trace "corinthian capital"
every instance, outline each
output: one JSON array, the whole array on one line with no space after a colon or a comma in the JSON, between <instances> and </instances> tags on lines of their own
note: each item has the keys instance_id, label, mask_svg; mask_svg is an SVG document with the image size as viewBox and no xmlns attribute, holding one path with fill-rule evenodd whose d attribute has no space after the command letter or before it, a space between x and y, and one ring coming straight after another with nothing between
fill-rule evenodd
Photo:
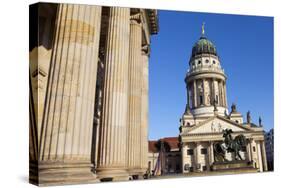
<instances>
[{"instance_id":1,"label":"corinthian capital","mask_svg":"<svg viewBox=\"0 0 281 188\"><path fill-rule=\"evenodd\" d=\"M146 44L142 46L142 54L147 55L149 56L150 54L150 45L148 44Z\"/></svg>"},{"instance_id":2,"label":"corinthian capital","mask_svg":"<svg viewBox=\"0 0 281 188\"><path fill-rule=\"evenodd\" d=\"M134 23L139 23L137 24L141 23L141 13L134 13L136 14L132 14L130 17L131 23L133 22Z\"/></svg>"}]
</instances>

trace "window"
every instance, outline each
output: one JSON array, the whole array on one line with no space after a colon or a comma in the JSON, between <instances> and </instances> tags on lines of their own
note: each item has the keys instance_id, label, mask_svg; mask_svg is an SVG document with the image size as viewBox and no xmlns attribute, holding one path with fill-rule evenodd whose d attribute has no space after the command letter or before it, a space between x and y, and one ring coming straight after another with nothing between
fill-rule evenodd
<instances>
[{"instance_id":1,"label":"window","mask_svg":"<svg viewBox=\"0 0 281 188\"><path fill-rule=\"evenodd\" d=\"M176 166L176 171L180 171L180 164L177 163Z\"/></svg>"},{"instance_id":2,"label":"window","mask_svg":"<svg viewBox=\"0 0 281 188\"><path fill-rule=\"evenodd\" d=\"M199 66L201 63L200 59L198 62Z\"/></svg>"},{"instance_id":3,"label":"window","mask_svg":"<svg viewBox=\"0 0 281 188\"><path fill-rule=\"evenodd\" d=\"M239 121L237 120L234 122L239 123Z\"/></svg>"},{"instance_id":4,"label":"window","mask_svg":"<svg viewBox=\"0 0 281 188\"><path fill-rule=\"evenodd\" d=\"M253 152L257 151L256 150L255 146L253 146Z\"/></svg>"},{"instance_id":5,"label":"window","mask_svg":"<svg viewBox=\"0 0 281 188\"><path fill-rule=\"evenodd\" d=\"M206 148L202 148L201 150L201 154L206 155L207 153L207 149Z\"/></svg>"},{"instance_id":6,"label":"window","mask_svg":"<svg viewBox=\"0 0 281 188\"><path fill-rule=\"evenodd\" d=\"M193 149L188 149L187 151L187 155L193 155Z\"/></svg>"},{"instance_id":7,"label":"window","mask_svg":"<svg viewBox=\"0 0 281 188\"><path fill-rule=\"evenodd\" d=\"M216 61L213 60L213 64L216 64Z\"/></svg>"},{"instance_id":8,"label":"window","mask_svg":"<svg viewBox=\"0 0 281 188\"><path fill-rule=\"evenodd\" d=\"M203 105L203 97L204 96L200 95L200 105Z\"/></svg>"},{"instance_id":9,"label":"window","mask_svg":"<svg viewBox=\"0 0 281 188\"><path fill-rule=\"evenodd\" d=\"M203 171L207 171L207 166L203 166L202 169Z\"/></svg>"},{"instance_id":10,"label":"window","mask_svg":"<svg viewBox=\"0 0 281 188\"><path fill-rule=\"evenodd\" d=\"M194 171L193 167L189 167L189 171L192 172Z\"/></svg>"},{"instance_id":11,"label":"window","mask_svg":"<svg viewBox=\"0 0 281 188\"><path fill-rule=\"evenodd\" d=\"M208 58L205 62L206 63L208 64L209 62Z\"/></svg>"}]
</instances>

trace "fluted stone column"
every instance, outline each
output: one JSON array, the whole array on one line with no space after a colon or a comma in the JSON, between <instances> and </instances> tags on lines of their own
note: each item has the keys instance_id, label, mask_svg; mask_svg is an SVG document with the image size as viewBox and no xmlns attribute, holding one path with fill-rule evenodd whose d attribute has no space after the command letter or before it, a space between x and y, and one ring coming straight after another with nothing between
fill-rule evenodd
<instances>
[{"instance_id":1,"label":"fluted stone column","mask_svg":"<svg viewBox=\"0 0 281 188\"><path fill-rule=\"evenodd\" d=\"M92 132L93 122L97 67L101 13L101 7L97 6L82 5L60 4L58 10L55 35L52 58L50 66L50 73L47 88L46 100L44 110L44 116L42 124L42 133L40 141L39 168L39 184L68 183L93 181L96 178L92 172L91 153Z\"/></svg>"},{"instance_id":2,"label":"fluted stone column","mask_svg":"<svg viewBox=\"0 0 281 188\"><path fill-rule=\"evenodd\" d=\"M197 107L197 87L196 80L194 80L193 83L193 91L194 93L193 94L194 106L193 105L194 108Z\"/></svg>"},{"instance_id":3,"label":"fluted stone column","mask_svg":"<svg viewBox=\"0 0 281 188\"><path fill-rule=\"evenodd\" d=\"M135 13L137 14L131 15L130 26L130 38L129 61L129 78L128 107L128 158L127 163L128 161L128 166L129 174L133 175L137 175L140 171L141 165L141 156L140 152L141 146L141 93L142 64L143 64L141 57L141 44L142 36L141 17L140 13Z\"/></svg>"},{"instance_id":4,"label":"fluted stone column","mask_svg":"<svg viewBox=\"0 0 281 188\"><path fill-rule=\"evenodd\" d=\"M209 152L210 157L209 162L210 160L210 165L212 165L214 161L214 155L213 142L210 142L210 147L209 145L210 150L210 154Z\"/></svg>"},{"instance_id":5,"label":"fluted stone column","mask_svg":"<svg viewBox=\"0 0 281 188\"><path fill-rule=\"evenodd\" d=\"M262 155L263 167L264 171L268 171L267 161L266 154L265 146L264 141L261 141L261 151Z\"/></svg>"},{"instance_id":6,"label":"fluted stone column","mask_svg":"<svg viewBox=\"0 0 281 188\"><path fill-rule=\"evenodd\" d=\"M225 103L224 104L226 108L227 106L227 98L226 87L226 83L225 81L223 85L224 91L224 97Z\"/></svg>"},{"instance_id":7,"label":"fluted stone column","mask_svg":"<svg viewBox=\"0 0 281 188\"><path fill-rule=\"evenodd\" d=\"M148 136L149 116L149 67L149 46L147 45L142 48L142 79L141 102L142 100L141 107L141 162L141 168L143 173L145 173L148 168Z\"/></svg>"},{"instance_id":8,"label":"fluted stone column","mask_svg":"<svg viewBox=\"0 0 281 188\"><path fill-rule=\"evenodd\" d=\"M251 149L251 145L249 142L247 145L247 157L248 161L252 161Z\"/></svg>"},{"instance_id":9,"label":"fluted stone column","mask_svg":"<svg viewBox=\"0 0 281 188\"><path fill-rule=\"evenodd\" d=\"M212 97L211 104L212 104L215 105L213 104L215 99L216 99L215 85L215 79L212 79Z\"/></svg>"},{"instance_id":10,"label":"fluted stone column","mask_svg":"<svg viewBox=\"0 0 281 188\"><path fill-rule=\"evenodd\" d=\"M105 56L105 72L104 81L103 100L102 123L100 129L99 153L97 173L99 178L113 178L113 180L122 179L128 179L127 166L127 136L128 92L128 68L130 29L130 8L111 7L109 11L109 18L106 49Z\"/></svg>"},{"instance_id":11,"label":"fluted stone column","mask_svg":"<svg viewBox=\"0 0 281 188\"><path fill-rule=\"evenodd\" d=\"M206 93L205 79L202 79L203 93L203 105L206 106L206 94L205 91Z\"/></svg>"}]
</instances>

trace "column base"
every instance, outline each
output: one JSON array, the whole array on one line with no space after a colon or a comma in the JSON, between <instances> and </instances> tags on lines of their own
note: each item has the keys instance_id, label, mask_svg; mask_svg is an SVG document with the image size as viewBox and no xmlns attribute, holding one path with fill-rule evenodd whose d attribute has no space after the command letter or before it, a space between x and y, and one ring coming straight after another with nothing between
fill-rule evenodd
<instances>
[{"instance_id":1,"label":"column base","mask_svg":"<svg viewBox=\"0 0 281 188\"><path fill-rule=\"evenodd\" d=\"M92 172L93 166L91 163L82 161L49 161L45 162L40 162L39 164L33 163L30 164L30 171L29 182L38 186L60 185L73 184L78 184L93 183L98 182L100 181L96 178L96 174Z\"/></svg>"},{"instance_id":2,"label":"column base","mask_svg":"<svg viewBox=\"0 0 281 188\"><path fill-rule=\"evenodd\" d=\"M127 169L120 167L121 168L113 167L102 167L97 169L97 177L101 182L110 181L128 181L129 179L129 175Z\"/></svg>"},{"instance_id":3,"label":"column base","mask_svg":"<svg viewBox=\"0 0 281 188\"><path fill-rule=\"evenodd\" d=\"M139 168L131 168L133 169L128 169L128 172L130 176L132 176L133 179L144 179L144 177L143 177L145 173L146 170Z\"/></svg>"}]
</instances>

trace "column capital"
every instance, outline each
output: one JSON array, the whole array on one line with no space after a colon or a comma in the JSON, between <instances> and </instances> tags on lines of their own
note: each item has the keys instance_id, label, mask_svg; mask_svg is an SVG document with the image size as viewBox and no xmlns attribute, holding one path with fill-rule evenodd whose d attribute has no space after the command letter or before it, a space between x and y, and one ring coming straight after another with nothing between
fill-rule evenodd
<instances>
[{"instance_id":1,"label":"column capital","mask_svg":"<svg viewBox=\"0 0 281 188\"><path fill-rule=\"evenodd\" d=\"M146 45L142 45L141 49L142 53L142 55L146 55L149 56L151 51L150 46L149 44L144 44Z\"/></svg>"},{"instance_id":2,"label":"column capital","mask_svg":"<svg viewBox=\"0 0 281 188\"><path fill-rule=\"evenodd\" d=\"M141 22L141 13L136 13L131 15L130 14L130 18L131 24L140 24Z\"/></svg>"}]
</instances>

